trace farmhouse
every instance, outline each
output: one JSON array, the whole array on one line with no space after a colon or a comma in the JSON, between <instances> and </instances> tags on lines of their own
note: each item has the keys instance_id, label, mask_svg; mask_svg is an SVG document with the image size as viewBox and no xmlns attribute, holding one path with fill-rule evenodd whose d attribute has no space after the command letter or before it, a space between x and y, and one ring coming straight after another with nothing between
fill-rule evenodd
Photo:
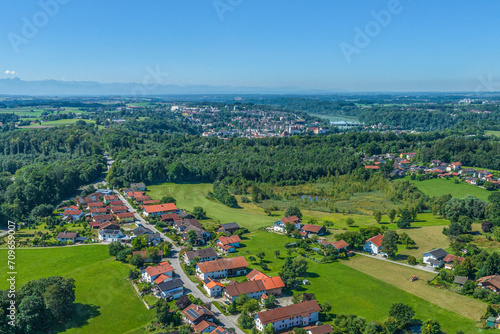
<instances>
[{"instance_id":1,"label":"farmhouse","mask_svg":"<svg viewBox=\"0 0 500 334\"><path fill-rule=\"evenodd\" d=\"M314 235L322 235L326 232L326 228L324 226L308 224L306 224L300 229L303 233L304 231L308 237Z\"/></svg>"},{"instance_id":2,"label":"farmhouse","mask_svg":"<svg viewBox=\"0 0 500 334\"><path fill-rule=\"evenodd\" d=\"M301 225L301 220L296 216L292 216L290 217L285 217L280 220L279 221L275 222L273 227L275 232L285 233L285 226L288 224L293 224L295 229L300 229Z\"/></svg>"},{"instance_id":3,"label":"farmhouse","mask_svg":"<svg viewBox=\"0 0 500 334\"><path fill-rule=\"evenodd\" d=\"M102 208L94 208L90 209L90 212L92 217L98 215L104 215L108 213L108 209L104 207Z\"/></svg>"},{"instance_id":4,"label":"farmhouse","mask_svg":"<svg viewBox=\"0 0 500 334\"><path fill-rule=\"evenodd\" d=\"M202 248L204 249L200 249L193 251L186 251L183 257L185 263L187 264L191 264L193 260L197 258L199 262L203 262L215 260L217 258L217 254L214 248Z\"/></svg>"},{"instance_id":5,"label":"farmhouse","mask_svg":"<svg viewBox=\"0 0 500 334\"><path fill-rule=\"evenodd\" d=\"M232 234L238 230L240 229L240 228L238 224L234 222L230 223L220 225L218 232L228 234Z\"/></svg>"},{"instance_id":6,"label":"farmhouse","mask_svg":"<svg viewBox=\"0 0 500 334\"><path fill-rule=\"evenodd\" d=\"M93 221L97 222L101 222L102 223L106 221L111 221L113 219L113 215L109 214L105 214L101 215L96 215L92 217Z\"/></svg>"},{"instance_id":7,"label":"farmhouse","mask_svg":"<svg viewBox=\"0 0 500 334\"><path fill-rule=\"evenodd\" d=\"M423 263L427 264L433 267L442 267L444 263L443 259L449 254L441 248L440 248L429 251L423 254Z\"/></svg>"},{"instance_id":8,"label":"farmhouse","mask_svg":"<svg viewBox=\"0 0 500 334\"><path fill-rule=\"evenodd\" d=\"M223 278L242 275L246 273L246 268L248 264L244 257L242 256L240 257L221 259L199 263L196 266L196 271L198 276L203 280L207 278Z\"/></svg>"},{"instance_id":9,"label":"farmhouse","mask_svg":"<svg viewBox=\"0 0 500 334\"><path fill-rule=\"evenodd\" d=\"M275 331L282 331L290 328L306 326L317 321L318 321L320 308L316 300L313 300L269 310L257 313L254 318L257 330L264 331L265 326L271 323L273 326Z\"/></svg>"},{"instance_id":10,"label":"farmhouse","mask_svg":"<svg viewBox=\"0 0 500 334\"><path fill-rule=\"evenodd\" d=\"M234 252L236 247L237 249L240 245L241 240L239 236L235 235L228 237L222 236L217 240L217 244L216 245L217 249L223 253L227 253Z\"/></svg>"},{"instance_id":11,"label":"farmhouse","mask_svg":"<svg viewBox=\"0 0 500 334\"><path fill-rule=\"evenodd\" d=\"M63 242L69 242L74 243L77 237L78 237L78 233L73 233L63 232L59 232L57 236L58 241Z\"/></svg>"},{"instance_id":12,"label":"farmhouse","mask_svg":"<svg viewBox=\"0 0 500 334\"><path fill-rule=\"evenodd\" d=\"M214 322L214 315L211 311L200 305L192 304L186 308L186 309L182 310L183 318L189 325L194 326L198 324L203 321L207 321Z\"/></svg>"},{"instance_id":13,"label":"farmhouse","mask_svg":"<svg viewBox=\"0 0 500 334\"><path fill-rule=\"evenodd\" d=\"M445 269L452 270L455 263L460 263L464 261L464 257L459 257L451 254L447 254L443 259Z\"/></svg>"},{"instance_id":14,"label":"farmhouse","mask_svg":"<svg viewBox=\"0 0 500 334\"><path fill-rule=\"evenodd\" d=\"M218 327L212 322L207 321L203 321L198 324L199 325L194 326L194 328L195 332L203 334L204 333L210 333L216 329Z\"/></svg>"},{"instance_id":15,"label":"farmhouse","mask_svg":"<svg viewBox=\"0 0 500 334\"><path fill-rule=\"evenodd\" d=\"M118 221L122 222L120 223L125 223L135 221L135 217L134 213L130 212L124 212L122 213L118 213L115 215Z\"/></svg>"},{"instance_id":16,"label":"farmhouse","mask_svg":"<svg viewBox=\"0 0 500 334\"><path fill-rule=\"evenodd\" d=\"M164 214L170 213L174 213L178 211L177 207L176 207L175 203L169 203L165 204L152 205L144 206L143 209L143 214L146 216L152 215L153 216L160 216Z\"/></svg>"},{"instance_id":17,"label":"farmhouse","mask_svg":"<svg viewBox=\"0 0 500 334\"><path fill-rule=\"evenodd\" d=\"M88 203L88 205L89 210L90 209L95 208L103 208L105 206L104 203L100 202L92 202Z\"/></svg>"},{"instance_id":18,"label":"farmhouse","mask_svg":"<svg viewBox=\"0 0 500 334\"><path fill-rule=\"evenodd\" d=\"M161 263L155 267L148 266L142 273L142 280L151 283L162 274L166 275L167 276L173 277L174 272L174 268L171 266L169 262L163 262Z\"/></svg>"},{"instance_id":19,"label":"farmhouse","mask_svg":"<svg viewBox=\"0 0 500 334\"><path fill-rule=\"evenodd\" d=\"M488 275L490 276L485 276L480 278L475 282L477 282L479 287L484 288L491 290L495 292L499 292L500 290L500 275Z\"/></svg>"},{"instance_id":20,"label":"farmhouse","mask_svg":"<svg viewBox=\"0 0 500 334\"><path fill-rule=\"evenodd\" d=\"M83 211L79 210L67 209L69 210L65 210L63 216L66 217L71 217L72 220L78 220L82 218L85 215Z\"/></svg>"},{"instance_id":21,"label":"farmhouse","mask_svg":"<svg viewBox=\"0 0 500 334\"><path fill-rule=\"evenodd\" d=\"M128 211L127 207L125 206L113 206L111 209L111 210L113 214L124 213Z\"/></svg>"},{"instance_id":22,"label":"farmhouse","mask_svg":"<svg viewBox=\"0 0 500 334\"><path fill-rule=\"evenodd\" d=\"M379 234L367 240L363 247L363 251L373 254L377 254L381 251L382 247L382 241L383 235Z\"/></svg>"},{"instance_id":23,"label":"farmhouse","mask_svg":"<svg viewBox=\"0 0 500 334\"><path fill-rule=\"evenodd\" d=\"M224 290L224 296L228 302L232 302L238 298L242 294L246 294L250 298L256 299L260 299L264 294L268 296L272 294L273 295L281 295L282 290L285 286L282 280L279 276L274 277L270 277L266 276L261 279L250 280L250 281L239 283L233 283L226 286Z\"/></svg>"},{"instance_id":24,"label":"farmhouse","mask_svg":"<svg viewBox=\"0 0 500 334\"><path fill-rule=\"evenodd\" d=\"M170 298L177 299L184 294L183 282L182 280L177 278L178 279L171 280L167 280L162 282L157 285L157 292L158 290L160 296L168 299Z\"/></svg>"},{"instance_id":25,"label":"farmhouse","mask_svg":"<svg viewBox=\"0 0 500 334\"><path fill-rule=\"evenodd\" d=\"M323 324L325 325L317 326L310 326L303 328L306 330L307 334L328 334L333 332L331 325L327 324Z\"/></svg>"}]
</instances>

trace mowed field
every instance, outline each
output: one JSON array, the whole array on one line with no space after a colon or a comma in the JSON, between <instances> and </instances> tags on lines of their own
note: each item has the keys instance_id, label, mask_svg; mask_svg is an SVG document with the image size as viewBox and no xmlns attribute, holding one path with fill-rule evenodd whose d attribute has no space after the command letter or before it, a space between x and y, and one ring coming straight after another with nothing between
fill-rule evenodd
<instances>
[{"instance_id":1,"label":"mowed field","mask_svg":"<svg viewBox=\"0 0 500 334\"><path fill-rule=\"evenodd\" d=\"M475 333L479 331L476 327L475 323L485 311L487 304L447 291L443 291L438 288L426 284L426 279L432 279L435 275L431 273L422 272L409 268L372 259L357 256L348 260L327 264L321 264L308 260L308 270L307 277L311 284L299 287L295 293L311 292L315 294L319 302L326 300L332 305L334 314L356 314L370 320L386 321L391 304L399 302L409 304L416 310L416 318L423 320L432 319L437 319L448 333L454 333L460 329L467 333ZM262 231L255 231L243 236L242 247L231 256L245 256L251 267L264 272L268 275L277 275L283 266L286 255L285 244L296 240L290 237ZM265 271L256 263L251 263L247 258L261 251L265 252L264 261L270 269ZM410 277L415 274L424 279L414 285L410 285ZM280 255L276 257L275 250L280 250Z\"/></svg>"},{"instance_id":2,"label":"mowed field","mask_svg":"<svg viewBox=\"0 0 500 334\"><path fill-rule=\"evenodd\" d=\"M128 274L129 266L114 260L108 254L107 246L97 245L80 246L57 248L18 249L16 253L17 277L17 287L31 280L58 275L75 279L76 291L76 314L67 323L65 328L59 328L56 332L73 333L144 333L143 327L147 325L155 316L155 309L148 311L136 295L130 282L126 279ZM0 289L8 288L7 281L3 278L0 282ZM6 261L2 261L0 268L3 273L7 273ZM7 250L1 249L0 254L2 258L7 259Z\"/></svg>"},{"instance_id":3,"label":"mowed field","mask_svg":"<svg viewBox=\"0 0 500 334\"><path fill-rule=\"evenodd\" d=\"M478 198L482 200L487 201L488 197L492 192L481 188L477 186L471 185L465 183L461 183L455 184L452 179L448 180L444 179L433 179L421 181L411 180L408 176L403 179L410 181L416 185L424 194L431 196L440 196L450 194L454 197L463 198L470 195Z\"/></svg>"},{"instance_id":4,"label":"mowed field","mask_svg":"<svg viewBox=\"0 0 500 334\"><path fill-rule=\"evenodd\" d=\"M500 131L496 131L490 130L491 131L486 131L485 134L488 135L492 135L498 137L500 137Z\"/></svg>"}]
</instances>

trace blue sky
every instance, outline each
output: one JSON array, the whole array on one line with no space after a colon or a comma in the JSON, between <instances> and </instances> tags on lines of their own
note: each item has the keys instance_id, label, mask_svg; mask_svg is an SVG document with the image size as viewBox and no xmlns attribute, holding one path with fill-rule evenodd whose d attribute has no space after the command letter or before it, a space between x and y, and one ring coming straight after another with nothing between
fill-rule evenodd
<instances>
[{"instance_id":1,"label":"blue sky","mask_svg":"<svg viewBox=\"0 0 500 334\"><path fill-rule=\"evenodd\" d=\"M481 83L481 77L500 80L500 71L497 15L500 8L499 1L428 0L370 1L336 0L103 0L22 0L4 0L0 6L0 78L17 76L24 80L52 79L73 81L126 82L142 82L148 75L148 68L158 68L169 74L161 79L164 84L200 84L238 86L279 87L291 86L309 89L360 91L474 91ZM390 23L376 23L372 11L390 13ZM39 3L59 3L59 8L47 16ZM356 28L371 36L356 45ZM36 32L26 30L26 23L39 25ZM352 52L347 58L345 49Z\"/></svg>"}]
</instances>

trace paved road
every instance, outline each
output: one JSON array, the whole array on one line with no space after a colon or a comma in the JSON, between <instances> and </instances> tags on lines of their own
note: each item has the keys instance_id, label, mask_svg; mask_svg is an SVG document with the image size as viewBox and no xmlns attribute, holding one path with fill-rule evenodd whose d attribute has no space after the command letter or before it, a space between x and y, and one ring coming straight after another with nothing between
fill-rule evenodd
<instances>
[{"instance_id":1,"label":"paved road","mask_svg":"<svg viewBox=\"0 0 500 334\"><path fill-rule=\"evenodd\" d=\"M357 254L379 260L393 263L399 265L409 267L413 269L417 269L423 271L429 272L437 274L437 273L433 268L429 266L425 266L417 265L413 266L408 264L403 263L390 260L381 256L377 256L371 255L364 253L358 252L354 252Z\"/></svg>"},{"instance_id":2,"label":"paved road","mask_svg":"<svg viewBox=\"0 0 500 334\"><path fill-rule=\"evenodd\" d=\"M193 296L200 299L204 302L214 302L215 298L209 298L200 291L195 283L193 283L185 273L181 266L179 255L181 248L174 245L172 251L170 258L170 262L175 271L181 278L184 283L184 285L190 292ZM155 226L150 224L141 216L137 212L119 192L115 190L114 192L118 195L120 199L127 207L129 211L134 212L136 219L144 226L160 234L163 239L173 243L173 241L163 233L157 230ZM225 315L219 312L217 308L213 305L212 310L216 316L223 325L228 328L235 328L237 334L245 334L237 325L237 324Z\"/></svg>"}]
</instances>

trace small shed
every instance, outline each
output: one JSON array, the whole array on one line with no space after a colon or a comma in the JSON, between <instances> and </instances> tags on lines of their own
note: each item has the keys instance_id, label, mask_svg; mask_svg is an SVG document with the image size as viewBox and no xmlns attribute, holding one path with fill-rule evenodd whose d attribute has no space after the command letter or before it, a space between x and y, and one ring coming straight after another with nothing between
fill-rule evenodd
<instances>
[{"instance_id":1,"label":"small shed","mask_svg":"<svg viewBox=\"0 0 500 334\"><path fill-rule=\"evenodd\" d=\"M453 283L457 284L461 286L463 286L469 279L467 277L461 276L456 276Z\"/></svg>"}]
</instances>

